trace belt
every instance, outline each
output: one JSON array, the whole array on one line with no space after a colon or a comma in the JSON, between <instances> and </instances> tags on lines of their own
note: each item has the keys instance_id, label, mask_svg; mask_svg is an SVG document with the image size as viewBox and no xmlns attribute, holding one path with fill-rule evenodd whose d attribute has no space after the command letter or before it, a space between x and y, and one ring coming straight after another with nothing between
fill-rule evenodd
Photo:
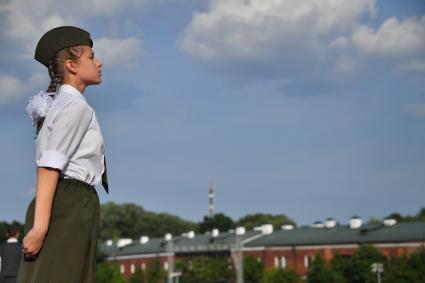
<instances>
[{"instance_id":1,"label":"belt","mask_svg":"<svg viewBox=\"0 0 425 283\"><path fill-rule=\"evenodd\" d=\"M58 183L74 184L77 185L85 187L92 189L94 189L96 188L92 185L83 181L77 179L71 178L65 178L61 176L58 181Z\"/></svg>"}]
</instances>

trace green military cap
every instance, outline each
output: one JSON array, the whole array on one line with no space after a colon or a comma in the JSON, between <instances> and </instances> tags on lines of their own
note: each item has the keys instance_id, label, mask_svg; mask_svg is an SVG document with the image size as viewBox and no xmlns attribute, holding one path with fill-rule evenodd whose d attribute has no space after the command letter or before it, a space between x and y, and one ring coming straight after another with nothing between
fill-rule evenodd
<instances>
[{"instance_id":1,"label":"green military cap","mask_svg":"<svg viewBox=\"0 0 425 283\"><path fill-rule=\"evenodd\" d=\"M36 47L35 54L34 58L41 63L47 67L48 67L50 60L61 50L68 47L83 45L92 47L93 43L89 33L81 28L70 26L61 26L53 29L45 33L41 38L38 43Z\"/></svg>"}]
</instances>

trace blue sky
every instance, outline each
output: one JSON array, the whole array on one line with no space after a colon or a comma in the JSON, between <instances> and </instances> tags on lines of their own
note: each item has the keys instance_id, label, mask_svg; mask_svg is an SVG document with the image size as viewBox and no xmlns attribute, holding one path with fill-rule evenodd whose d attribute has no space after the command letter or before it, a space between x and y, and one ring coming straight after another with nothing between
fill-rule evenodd
<instances>
[{"instance_id":1,"label":"blue sky","mask_svg":"<svg viewBox=\"0 0 425 283\"><path fill-rule=\"evenodd\" d=\"M94 52L104 63L102 85L87 88L85 95L99 117L106 143L111 194L99 190L100 201L133 202L153 211L172 213L193 221L200 221L208 210L207 188L210 181L216 183L216 209L236 219L248 213L284 213L302 225L332 216L344 224L354 214L364 218L383 217L395 211L412 215L425 205L425 2L420 0L396 1L350 0L306 1L284 0L267 1L261 0L143 0L72 1L37 0L33 1L14 0L0 2L0 120L0 175L2 182L0 204L0 220L23 220L26 208L35 192L34 132L24 110L29 97L48 86L48 75L43 66L32 59L36 42L46 30L61 25L76 25L89 30L94 40Z\"/></svg>"}]
</instances>

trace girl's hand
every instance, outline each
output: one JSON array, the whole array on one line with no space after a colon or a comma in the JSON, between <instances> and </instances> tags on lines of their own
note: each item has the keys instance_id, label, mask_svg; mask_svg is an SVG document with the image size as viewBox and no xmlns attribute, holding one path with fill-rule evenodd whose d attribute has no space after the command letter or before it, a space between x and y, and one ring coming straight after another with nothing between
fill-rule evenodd
<instances>
[{"instance_id":1,"label":"girl's hand","mask_svg":"<svg viewBox=\"0 0 425 283\"><path fill-rule=\"evenodd\" d=\"M23 250L25 254L26 257L34 257L38 254L42 247L44 242L45 237L45 233L41 231L34 228L32 228L26 235L23 240Z\"/></svg>"}]
</instances>

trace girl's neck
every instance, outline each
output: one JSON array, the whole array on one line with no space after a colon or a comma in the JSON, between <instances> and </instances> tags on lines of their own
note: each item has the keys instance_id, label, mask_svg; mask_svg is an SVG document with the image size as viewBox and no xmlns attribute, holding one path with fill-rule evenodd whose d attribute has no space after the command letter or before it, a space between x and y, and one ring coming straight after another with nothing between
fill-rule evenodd
<instances>
[{"instance_id":1,"label":"girl's neck","mask_svg":"<svg viewBox=\"0 0 425 283\"><path fill-rule=\"evenodd\" d=\"M65 79L63 83L63 84L67 84L75 88L76 88L82 95L84 91L86 87L86 85L84 83L75 81L75 80L70 79L70 80Z\"/></svg>"}]
</instances>

